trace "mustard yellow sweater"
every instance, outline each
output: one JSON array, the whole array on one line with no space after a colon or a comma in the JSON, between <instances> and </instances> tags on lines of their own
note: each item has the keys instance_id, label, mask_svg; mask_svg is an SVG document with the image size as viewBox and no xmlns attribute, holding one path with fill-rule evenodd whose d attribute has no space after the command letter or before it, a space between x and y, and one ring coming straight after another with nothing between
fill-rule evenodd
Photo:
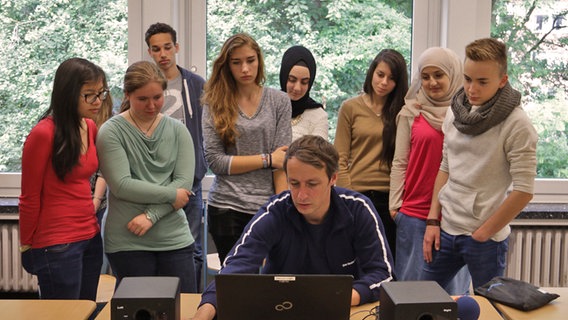
<instances>
[{"instance_id":1,"label":"mustard yellow sweater","mask_svg":"<svg viewBox=\"0 0 568 320\"><path fill-rule=\"evenodd\" d=\"M339 111L334 144L339 154L339 172L337 185L360 192L372 190L389 192L390 171L386 163L382 163L379 159L380 152L383 146L382 140L383 122L364 102L361 95L344 101Z\"/></svg>"}]
</instances>

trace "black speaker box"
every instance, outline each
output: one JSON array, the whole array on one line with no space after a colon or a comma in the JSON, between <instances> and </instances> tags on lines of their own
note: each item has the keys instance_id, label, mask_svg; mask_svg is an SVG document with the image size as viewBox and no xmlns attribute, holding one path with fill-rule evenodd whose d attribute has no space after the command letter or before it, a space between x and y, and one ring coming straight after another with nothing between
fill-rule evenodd
<instances>
[{"instance_id":1,"label":"black speaker box","mask_svg":"<svg viewBox=\"0 0 568 320\"><path fill-rule=\"evenodd\" d=\"M389 282L381 284L380 293L379 318L381 320L457 320L457 303L451 298L449 294L434 281L401 281L399 282Z\"/></svg>"},{"instance_id":2,"label":"black speaker box","mask_svg":"<svg viewBox=\"0 0 568 320\"><path fill-rule=\"evenodd\" d=\"M111 320L180 320L180 280L176 277L124 277L120 283L111 300Z\"/></svg>"}]
</instances>

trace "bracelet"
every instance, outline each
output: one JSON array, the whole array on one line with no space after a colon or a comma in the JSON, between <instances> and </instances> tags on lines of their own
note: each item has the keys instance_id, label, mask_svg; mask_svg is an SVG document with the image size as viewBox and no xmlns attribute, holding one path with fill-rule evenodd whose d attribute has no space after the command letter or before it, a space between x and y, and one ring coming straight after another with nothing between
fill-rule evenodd
<instances>
[{"instance_id":1,"label":"bracelet","mask_svg":"<svg viewBox=\"0 0 568 320\"><path fill-rule=\"evenodd\" d=\"M153 223L153 222L149 213L145 213L145 217L151 222Z\"/></svg>"},{"instance_id":2,"label":"bracelet","mask_svg":"<svg viewBox=\"0 0 568 320\"><path fill-rule=\"evenodd\" d=\"M270 153L268 154L269 158L269 163L268 167L271 168L272 168L272 154Z\"/></svg>"},{"instance_id":3,"label":"bracelet","mask_svg":"<svg viewBox=\"0 0 568 320\"><path fill-rule=\"evenodd\" d=\"M426 225L429 226L438 226L439 228L440 224L440 221L437 219L427 219L426 221Z\"/></svg>"},{"instance_id":4,"label":"bracelet","mask_svg":"<svg viewBox=\"0 0 568 320\"><path fill-rule=\"evenodd\" d=\"M268 155L263 153L262 155L261 153L262 164L262 168L265 169L269 167L268 164Z\"/></svg>"}]
</instances>

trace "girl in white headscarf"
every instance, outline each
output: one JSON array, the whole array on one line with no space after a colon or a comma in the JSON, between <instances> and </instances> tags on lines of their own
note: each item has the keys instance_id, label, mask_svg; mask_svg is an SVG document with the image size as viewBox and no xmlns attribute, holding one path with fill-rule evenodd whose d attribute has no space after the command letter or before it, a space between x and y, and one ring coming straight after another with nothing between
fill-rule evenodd
<instances>
[{"instance_id":1,"label":"girl in white headscarf","mask_svg":"<svg viewBox=\"0 0 568 320\"><path fill-rule=\"evenodd\" d=\"M427 217L429 212L435 180L442 157L443 136L441 126L453 96L463 85L463 69L461 61L455 52L447 48L433 47L423 52L418 61L418 71L413 76L410 87L405 98L405 104L398 115L395 152L391 173L389 203L389 209L397 225L395 272L398 280L419 280L424 261L422 247ZM460 271L459 284L453 283L455 287L445 288L455 294L463 294L469 289L469 276L466 270Z\"/></svg>"}]
</instances>

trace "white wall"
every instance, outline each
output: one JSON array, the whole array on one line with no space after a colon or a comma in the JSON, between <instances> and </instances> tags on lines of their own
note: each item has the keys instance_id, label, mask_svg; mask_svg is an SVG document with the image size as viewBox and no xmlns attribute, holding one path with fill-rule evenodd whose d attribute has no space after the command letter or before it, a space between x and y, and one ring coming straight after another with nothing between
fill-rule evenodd
<instances>
[{"instance_id":1,"label":"white wall","mask_svg":"<svg viewBox=\"0 0 568 320\"><path fill-rule=\"evenodd\" d=\"M464 48L469 43L476 39L490 36L491 18L491 0L415 0L413 8L412 65L411 70L416 70L415 64L421 52L430 47L437 46L450 48L456 52L460 57L465 58Z\"/></svg>"}]
</instances>

